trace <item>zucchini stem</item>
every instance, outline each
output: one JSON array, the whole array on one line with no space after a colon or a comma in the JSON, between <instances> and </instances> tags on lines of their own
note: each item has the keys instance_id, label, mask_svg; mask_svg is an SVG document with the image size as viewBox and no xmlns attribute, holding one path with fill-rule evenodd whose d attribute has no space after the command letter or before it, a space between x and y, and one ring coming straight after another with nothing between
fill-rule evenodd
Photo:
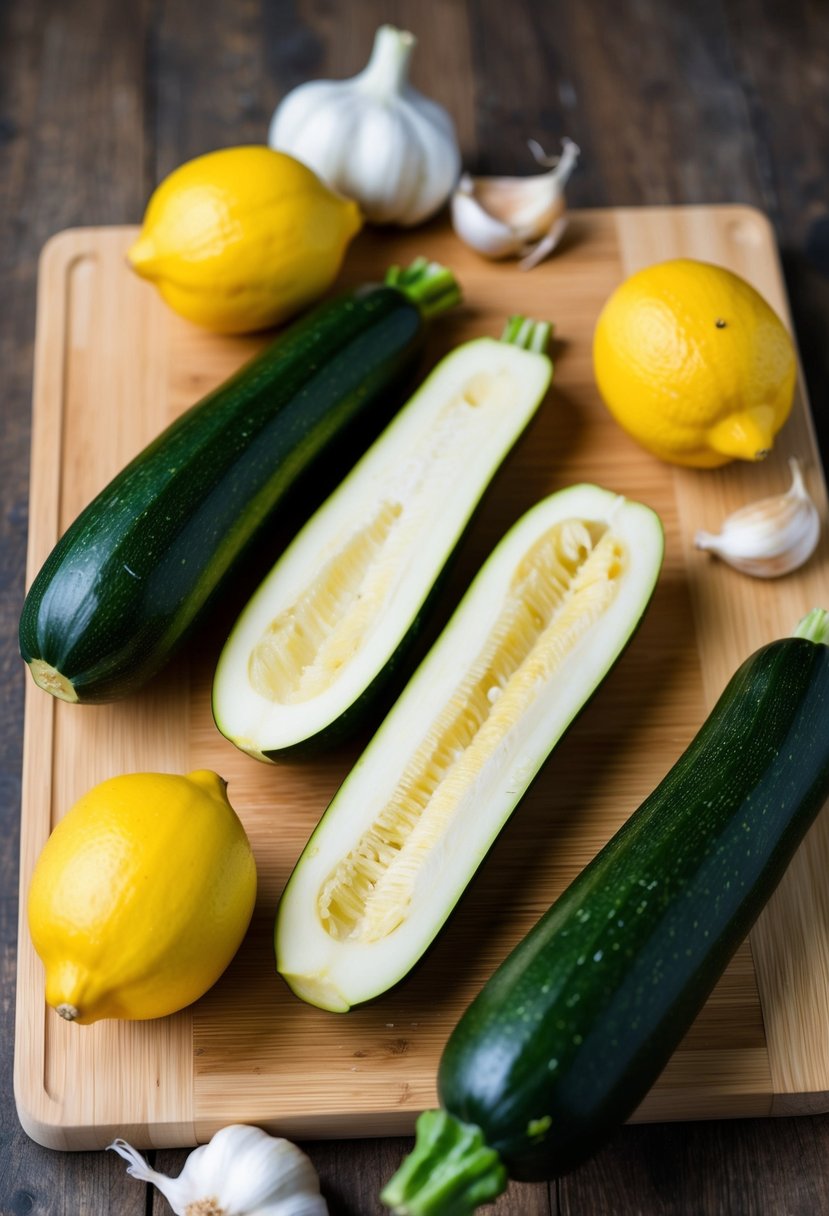
<instances>
[{"instance_id":1,"label":"zucchini stem","mask_svg":"<svg viewBox=\"0 0 829 1216\"><path fill-rule=\"evenodd\" d=\"M398 1216L469 1216L478 1206L494 1201L506 1188L508 1180L507 1171L496 1150L487 1146L480 1128L460 1121L444 1110L425 1111L417 1121L415 1147L380 1193L382 1202Z\"/></svg>"},{"instance_id":2,"label":"zucchini stem","mask_svg":"<svg viewBox=\"0 0 829 1216\"><path fill-rule=\"evenodd\" d=\"M793 636L807 639L818 644L824 644L829 645L829 612L821 608L815 608L802 619L794 631Z\"/></svg>"},{"instance_id":3,"label":"zucchini stem","mask_svg":"<svg viewBox=\"0 0 829 1216\"><path fill-rule=\"evenodd\" d=\"M501 341L519 348L541 354L547 353L553 329L552 325L548 322L537 321L522 315L516 315L509 318L500 338Z\"/></svg>"},{"instance_id":4,"label":"zucchini stem","mask_svg":"<svg viewBox=\"0 0 829 1216\"><path fill-rule=\"evenodd\" d=\"M451 270L424 257L418 257L407 267L391 266L385 277L385 285L394 287L415 302L424 318L432 318L459 303L462 298L460 288Z\"/></svg>"}]
</instances>

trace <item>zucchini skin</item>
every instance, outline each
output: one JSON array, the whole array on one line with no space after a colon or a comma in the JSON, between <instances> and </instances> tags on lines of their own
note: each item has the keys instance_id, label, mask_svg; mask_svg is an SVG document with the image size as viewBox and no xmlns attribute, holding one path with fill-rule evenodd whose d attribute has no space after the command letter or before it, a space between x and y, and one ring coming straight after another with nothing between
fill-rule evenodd
<instances>
[{"instance_id":1,"label":"zucchini skin","mask_svg":"<svg viewBox=\"0 0 829 1216\"><path fill-rule=\"evenodd\" d=\"M465 1124L476 1125L516 1180L541 1180L564 1174L595 1152L639 1104L663 1068L781 878L790 859L829 794L829 647L792 637L761 648L740 667L693 742L657 788L508 957L467 1010L448 1041L439 1068L438 1088L442 1107Z\"/></svg>"},{"instance_id":2,"label":"zucchini skin","mask_svg":"<svg viewBox=\"0 0 829 1216\"><path fill-rule=\"evenodd\" d=\"M19 638L23 660L43 659L70 681L80 702L108 702L133 692L163 666L287 492L314 463L328 453L347 432L383 410L390 391L411 369L427 328L417 304L394 286L363 288L314 309L232 377L175 421L110 482L62 536L32 585L22 610Z\"/></svg>"}]
</instances>

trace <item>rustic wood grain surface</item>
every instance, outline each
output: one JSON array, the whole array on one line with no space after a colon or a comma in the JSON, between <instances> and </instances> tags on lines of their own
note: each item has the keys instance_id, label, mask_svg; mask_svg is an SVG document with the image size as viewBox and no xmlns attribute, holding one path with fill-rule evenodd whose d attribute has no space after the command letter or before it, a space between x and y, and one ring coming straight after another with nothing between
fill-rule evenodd
<instances>
[{"instance_id":1,"label":"rustic wood grain surface","mask_svg":"<svg viewBox=\"0 0 829 1216\"><path fill-rule=\"evenodd\" d=\"M575 205L741 201L763 207L774 223L783 251L793 311L824 456L829 450L829 11L824 0L512 0L508 5L491 0L223 0L5 0L0 7L0 353L3 418L0 452L0 669L4 678L0 710L0 961L3 1051L0 1057L0 1216L162 1215L167 1205L127 1177L112 1154L52 1154L30 1142L17 1124L11 1090L23 675L15 638L23 585L36 257L49 235L71 225L136 222L155 182L184 159L219 146L264 140L271 109L290 87L308 77L351 74L363 64L375 25L388 19L419 34L415 82L452 108L468 166L487 172L524 171L529 135L551 144L567 133L581 145L584 158L569 195ZM803 1119L627 1127L597 1159L554 1186L513 1187L492 1210L498 1216L641 1214L648 1216L809 1216L829 1210L829 1115ZM377 1193L408 1145L403 1140L309 1144L334 1216L380 1216ZM176 1172L185 1154L159 1151L156 1167Z\"/></svg>"}]
</instances>

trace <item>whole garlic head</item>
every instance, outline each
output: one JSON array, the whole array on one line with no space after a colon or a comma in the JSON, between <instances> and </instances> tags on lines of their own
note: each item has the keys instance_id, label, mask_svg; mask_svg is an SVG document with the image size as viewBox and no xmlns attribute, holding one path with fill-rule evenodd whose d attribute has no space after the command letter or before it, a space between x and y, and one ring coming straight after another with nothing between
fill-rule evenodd
<instances>
[{"instance_id":1,"label":"whole garlic head","mask_svg":"<svg viewBox=\"0 0 829 1216\"><path fill-rule=\"evenodd\" d=\"M314 170L330 187L355 200L369 221L410 226L425 220L447 200L460 172L460 155L452 121L445 109L416 90L408 83L409 62L417 40L412 34L385 24L378 29L368 66L357 76L344 81L305 82L286 96L273 114L269 135L269 146L293 155Z\"/></svg>"},{"instance_id":2,"label":"whole garlic head","mask_svg":"<svg viewBox=\"0 0 829 1216\"><path fill-rule=\"evenodd\" d=\"M179 1176L171 1178L152 1169L143 1156L124 1140L118 1139L108 1146L129 1162L127 1172L138 1180L152 1183L161 1191L177 1216L328 1216L327 1203L320 1193L318 1176L309 1158L292 1142L271 1136L259 1128L245 1125L232 1125L219 1130L208 1143L197 1148L189 1155Z\"/></svg>"}]
</instances>

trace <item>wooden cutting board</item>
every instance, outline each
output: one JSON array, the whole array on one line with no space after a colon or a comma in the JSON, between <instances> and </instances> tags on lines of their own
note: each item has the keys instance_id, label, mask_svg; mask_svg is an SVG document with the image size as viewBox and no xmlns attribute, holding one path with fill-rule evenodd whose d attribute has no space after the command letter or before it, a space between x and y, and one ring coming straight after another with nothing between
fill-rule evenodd
<instances>
[{"instance_id":1,"label":"wooden cutting board","mask_svg":"<svg viewBox=\"0 0 829 1216\"><path fill-rule=\"evenodd\" d=\"M576 214L560 254L530 273L477 260L441 224L404 235L364 234L348 256L347 282L376 278L390 264L424 253L452 266L463 286L466 305L434 327L426 362L468 337L499 333L507 313L520 312L556 322L555 383L536 420L489 491L430 626L431 637L494 542L533 501L572 482L588 479L650 504L664 520L667 543L664 570L649 613L629 650L542 772L435 945L412 975L384 998L342 1017L310 1008L293 997L275 973L270 936L277 899L305 840L366 739L310 763L267 767L236 751L214 728L208 703L212 670L223 637L244 599L237 587L211 623L145 692L121 704L88 708L58 703L27 681L20 892L24 898L34 862L56 820L94 783L123 771L215 768L229 780L229 794L253 841L261 879L255 920L236 960L213 990L189 1010L157 1022L68 1026L44 1005L42 972L21 911L14 1090L22 1123L35 1140L57 1149L95 1148L121 1133L140 1146L189 1146L234 1120L252 1122L293 1138L402 1134L411 1130L417 1113L435 1102L435 1069L443 1045L459 1014L512 946L654 786L693 736L733 670L758 645L789 632L812 605L829 606L828 542L802 571L774 583L753 581L693 550L695 529L714 529L738 505L788 487L787 457L797 454L825 518L826 493L803 391L769 461L704 473L668 467L645 454L616 427L599 401L591 373L591 331L604 298L630 272L657 259L684 254L721 263L746 276L789 321L772 229L761 215L745 207L598 210ZM80 509L152 436L249 357L261 340L216 338L175 317L127 268L123 256L134 229L87 229L61 233L46 246L41 265L36 353L29 579ZM829 815L823 812L770 905L635 1118L653 1120L813 1112L829 1106Z\"/></svg>"}]
</instances>

